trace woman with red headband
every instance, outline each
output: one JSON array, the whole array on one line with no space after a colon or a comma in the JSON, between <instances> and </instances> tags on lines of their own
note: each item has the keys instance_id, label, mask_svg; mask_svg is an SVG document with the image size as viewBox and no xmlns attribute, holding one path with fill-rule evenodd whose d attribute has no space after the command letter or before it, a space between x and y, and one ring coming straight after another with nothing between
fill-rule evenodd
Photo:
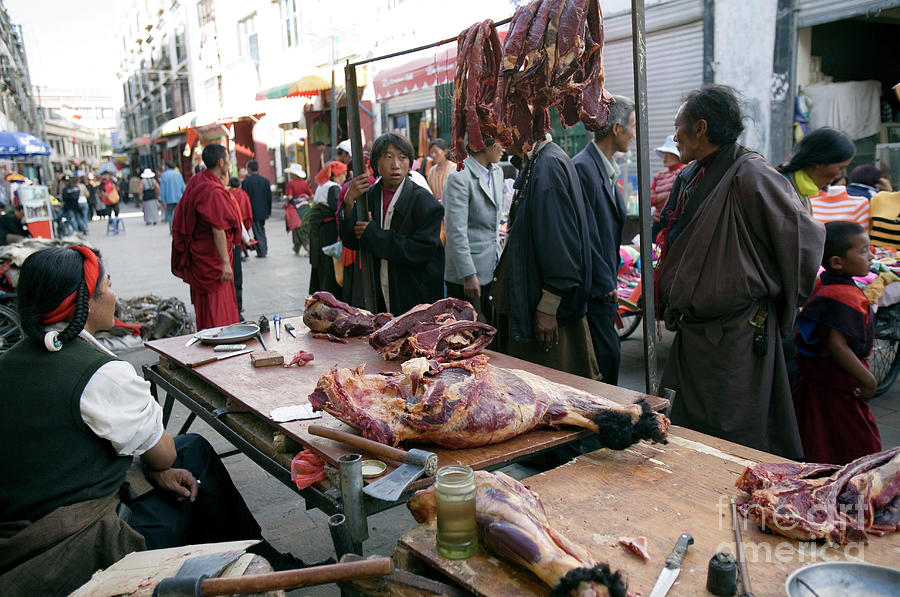
<instances>
[{"instance_id":1,"label":"woman with red headband","mask_svg":"<svg viewBox=\"0 0 900 597\"><path fill-rule=\"evenodd\" d=\"M163 428L161 408L151 395L149 384L93 338L95 333L113 327L116 298L97 255L86 247L48 248L30 255L21 266L17 289L18 308L26 337L0 357L0 460L0 595L65 595L131 551L199 543L261 538L260 529L211 446L197 434L172 437ZM296 567L298 560L280 554L264 541L251 550L268 558L275 567ZM128 507L120 510L120 498Z\"/></svg>"},{"instance_id":2,"label":"woman with red headband","mask_svg":"<svg viewBox=\"0 0 900 597\"><path fill-rule=\"evenodd\" d=\"M311 269L309 291L311 293L322 290L330 292L340 298L342 291L335 274L336 267L342 269L341 265L336 266L333 258L323 253L322 249L339 241L336 216L340 191L347 174L347 165L338 161L330 161L316 175L317 186L313 199L313 206L308 216L310 224L310 257Z\"/></svg>"}]
</instances>

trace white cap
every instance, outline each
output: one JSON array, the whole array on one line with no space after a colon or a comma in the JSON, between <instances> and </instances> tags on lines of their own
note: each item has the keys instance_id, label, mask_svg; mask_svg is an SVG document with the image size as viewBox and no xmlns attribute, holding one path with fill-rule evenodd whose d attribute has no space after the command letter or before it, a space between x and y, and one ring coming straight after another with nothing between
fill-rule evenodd
<instances>
[{"instance_id":1,"label":"white cap","mask_svg":"<svg viewBox=\"0 0 900 597\"><path fill-rule=\"evenodd\" d=\"M352 156L352 147L351 143L349 139L348 139L339 143L337 147L346 153Z\"/></svg>"},{"instance_id":2,"label":"white cap","mask_svg":"<svg viewBox=\"0 0 900 597\"><path fill-rule=\"evenodd\" d=\"M306 173L300 164L296 163L291 163L288 168L285 169L285 173L292 174L301 178L306 178Z\"/></svg>"},{"instance_id":3,"label":"white cap","mask_svg":"<svg viewBox=\"0 0 900 597\"><path fill-rule=\"evenodd\" d=\"M674 135L669 135L666 139L663 145L656 148L657 154L668 153L672 154L680 159L680 153L678 149L674 140Z\"/></svg>"}]
</instances>

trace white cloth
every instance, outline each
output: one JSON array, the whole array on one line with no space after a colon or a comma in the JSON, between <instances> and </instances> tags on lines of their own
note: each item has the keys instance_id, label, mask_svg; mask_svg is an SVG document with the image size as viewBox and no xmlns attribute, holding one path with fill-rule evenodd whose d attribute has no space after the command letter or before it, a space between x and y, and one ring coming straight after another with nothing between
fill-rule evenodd
<instances>
[{"instance_id":1,"label":"white cloth","mask_svg":"<svg viewBox=\"0 0 900 597\"><path fill-rule=\"evenodd\" d=\"M855 140L881 133L881 109L880 105L881 85L880 81L851 81L836 83L824 83L809 85L803 89L809 100L810 107L809 112L810 130L815 130L824 126L833 127L843 132Z\"/></svg>"},{"instance_id":2,"label":"white cloth","mask_svg":"<svg viewBox=\"0 0 900 597\"><path fill-rule=\"evenodd\" d=\"M419 173L418 171L414 170L410 170L409 176L415 183L429 191L431 194L431 189L427 182L426 178Z\"/></svg>"},{"instance_id":3,"label":"white cloth","mask_svg":"<svg viewBox=\"0 0 900 597\"><path fill-rule=\"evenodd\" d=\"M315 191L313 199L313 204L327 204L328 193L330 188L334 186L339 186L333 181L329 180L324 183L318 186Z\"/></svg>"},{"instance_id":4,"label":"white cloth","mask_svg":"<svg viewBox=\"0 0 900 597\"><path fill-rule=\"evenodd\" d=\"M391 311L390 303L389 283L388 268L388 261L382 258L380 266L380 285L385 302L385 309L387 313ZM396 203L402 193L405 183L409 178L404 178L396 189L389 204L386 214L382 221L382 229L389 230Z\"/></svg>"},{"instance_id":5,"label":"white cloth","mask_svg":"<svg viewBox=\"0 0 900 597\"><path fill-rule=\"evenodd\" d=\"M119 360L106 363L94 373L83 390L80 403L80 409L83 420L97 436L109 440L118 454L125 456L138 456L155 446L163 434L162 409L150 394L150 383L138 376L131 364ZM79 336L83 340L115 357L87 331L82 331Z\"/></svg>"}]
</instances>

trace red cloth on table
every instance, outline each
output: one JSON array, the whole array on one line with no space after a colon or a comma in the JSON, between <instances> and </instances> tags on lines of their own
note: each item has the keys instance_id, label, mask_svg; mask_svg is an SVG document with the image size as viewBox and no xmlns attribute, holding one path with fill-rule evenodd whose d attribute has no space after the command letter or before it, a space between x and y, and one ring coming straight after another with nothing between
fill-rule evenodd
<instances>
[{"instance_id":1,"label":"red cloth on table","mask_svg":"<svg viewBox=\"0 0 900 597\"><path fill-rule=\"evenodd\" d=\"M228 191L219 178L207 169L191 178L176 208L173 220L171 268L174 275L181 278L191 286L191 294L197 317L198 329L226 325L239 321L233 281L223 282L221 260L213 238L213 228L225 231L228 247L241 243L241 225ZM233 252L228 250L229 260L233 267Z\"/></svg>"},{"instance_id":2,"label":"red cloth on table","mask_svg":"<svg viewBox=\"0 0 900 597\"><path fill-rule=\"evenodd\" d=\"M249 197L245 191L240 188L230 188L229 191L234 202L237 206L239 211L239 217L245 229L251 230L253 221L252 209Z\"/></svg>"},{"instance_id":3,"label":"red cloth on table","mask_svg":"<svg viewBox=\"0 0 900 597\"><path fill-rule=\"evenodd\" d=\"M284 192L285 197L300 197L305 195L310 197L314 194L305 180L297 178L293 178L287 185Z\"/></svg>"}]
</instances>

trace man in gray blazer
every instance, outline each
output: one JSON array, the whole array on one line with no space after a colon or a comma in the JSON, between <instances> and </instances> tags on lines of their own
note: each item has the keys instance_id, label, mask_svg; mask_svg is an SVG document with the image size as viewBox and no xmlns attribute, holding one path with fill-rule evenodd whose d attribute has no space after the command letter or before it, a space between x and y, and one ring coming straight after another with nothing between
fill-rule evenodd
<instances>
[{"instance_id":1,"label":"man in gray blazer","mask_svg":"<svg viewBox=\"0 0 900 597\"><path fill-rule=\"evenodd\" d=\"M465 160L463 170L450 173L443 191L444 219L446 240L444 278L449 296L471 301L481 321L491 323L493 318L489 298L491 282L499 256L499 228L503 198L503 176L501 168L496 165L504 153L504 148L490 137L484 136L486 149L476 153L469 148L470 157Z\"/></svg>"}]
</instances>

